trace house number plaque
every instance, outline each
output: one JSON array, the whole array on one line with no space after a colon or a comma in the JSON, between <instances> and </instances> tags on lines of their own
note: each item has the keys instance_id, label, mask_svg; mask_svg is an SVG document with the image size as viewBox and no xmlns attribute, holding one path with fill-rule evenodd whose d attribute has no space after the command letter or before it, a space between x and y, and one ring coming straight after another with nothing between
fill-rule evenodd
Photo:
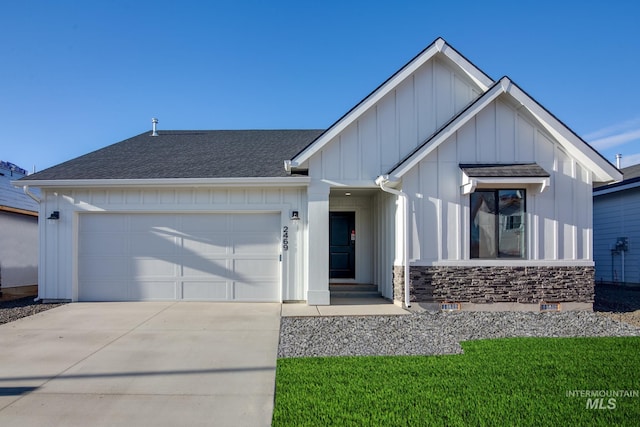
<instances>
[{"instance_id":1,"label":"house number plaque","mask_svg":"<svg viewBox=\"0 0 640 427\"><path fill-rule=\"evenodd\" d=\"M288 249L288 226L284 226L283 228L282 239L282 246L284 251L287 251Z\"/></svg>"}]
</instances>

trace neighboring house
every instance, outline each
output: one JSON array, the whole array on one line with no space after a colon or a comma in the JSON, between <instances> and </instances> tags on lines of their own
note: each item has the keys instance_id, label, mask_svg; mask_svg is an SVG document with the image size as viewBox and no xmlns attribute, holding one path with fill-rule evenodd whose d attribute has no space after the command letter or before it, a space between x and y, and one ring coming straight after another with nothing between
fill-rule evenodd
<instances>
[{"instance_id":1,"label":"neighboring house","mask_svg":"<svg viewBox=\"0 0 640 427\"><path fill-rule=\"evenodd\" d=\"M375 284L383 296L405 305L411 301L461 302L463 309L483 308L538 309L541 302L562 302L563 309L591 307L594 293L592 246L592 183L621 180L621 172L505 76L496 82L439 38L325 131L169 131L147 132L19 180L18 184L42 188L41 218L59 213L59 221L41 221L40 298L81 301L142 300L302 301L312 305L330 305L329 282Z\"/></svg>"},{"instance_id":2,"label":"neighboring house","mask_svg":"<svg viewBox=\"0 0 640 427\"><path fill-rule=\"evenodd\" d=\"M640 283L640 251L638 247L640 240L640 164L622 169L624 180L613 184L597 186L593 191L594 257L596 268L595 276L597 282L607 282Z\"/></svg>"},{"instance_id":3,"label":"neighboring house","mask_svg":"<svg viewBox=\"0 0 640 427\"><path fill-rule=\"evenodd\" d=\"M11 181L17 180L27 175L27 171L11 163L4 161L0 161L0 283L3 288L34 285L38 283L38 204L23 192L22 188L17 188L11 185Z\"/></svg>"}]
</instances>

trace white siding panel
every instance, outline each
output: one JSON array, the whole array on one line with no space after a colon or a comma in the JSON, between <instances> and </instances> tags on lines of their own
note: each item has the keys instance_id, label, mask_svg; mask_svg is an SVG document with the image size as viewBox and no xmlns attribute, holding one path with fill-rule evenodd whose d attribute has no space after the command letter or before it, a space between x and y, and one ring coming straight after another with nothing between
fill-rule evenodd
<instances>
[{"instance_id":1,"label":"white siding panel","mask_svg":"<svg viewBox=\"0 0 640 427\"><path fill-rule=\"evenodd\" d=\"M477 158L480 163L495 163L497 159L496 142L495 104L492 104L477 114L476 122L476 132L477 144L476 142Z\"/></svg>"},{"instance_id":2,"label":"white siding panel","mask_svg":"<svg viewBox=\"0 0 640 427\"><path fill-rule=\"evenodd\" d=\"M514 162L516 158L515 117L513 110L508 106L502 102L496 101L496 124L497 130L496 134L497 144L497 158L498 162L507 163Z\"/></svg>"},{"instance_id":3,"label":"white siding panel","mask_svg":"<svg viewBox=\"0 0 640 427\"><path fill-rule=\"evenodd\" d=\"M455 111L460 111L467 106L472 98L471 96L472 94L471 89L467 82L458 76L454 74L453 76L454 106Z\"/></svg>"},{"instance_id":4,"label":"white siding panel","mask_svg":"<svg viewBox=\"0 0 640 427\"><path fill-rule=\"evenodd\" d=\"M210 192L206 189L198 189L194 190L194 203L199 204L203 204L210 203Z\"/></svg>"},{"instance_id":5,"label":"white siding panel","mask_svg":"<svg viewBox=\"0 0 640 427\"><path fill-rule=\"evenodd\" d=\"M439 260L442 230L441 212L438 194L438 167L437 163L427 162L420 163L421 191L422 197L419 201L418 206L422 212L422 218L421 229L422 259L431 262Z\"/></svg>"},{"instance_id":6,"label":"white siding panel","mask_svg":"<svg viewBox=\"0 0 640 427\"><path fill-rule=\"evenodd\" d=\"M436 128L435 107L433 72L433 66L431 62L418 69L414 77L414 81L416 93L416 97L418 128L418 138L419 142L423 142L434 133Z\"/></svg>"},{"instance_id":7,"label":"white siding panel","mask_svg":"<svg viewBox=\"0 0 640 427\"><path fill-rule=\"evenodd\" d=\"M336 180L340 179L341 158L340 145L340 138L336 137L332 142L328 144L322 152L322 169L326 178Z\"/></svg>"},{"instance_id":8,"label":"white siding panel","mask_svg":"<svg viewBox=\"0 0 640 427\"><path fill-rule=\"evenodd\" d=\"M359 178L360 174L360 160L359 155L360 151L359 146L357 124L348 127L340 136L340 143L341 151L339 164L341 173L340 179L355 180Z\"/></svg>"},{"instance_id":9,"label":"white siding panel","mask_svg":"<svg viewBox=\"0 0 640 427\"><path fill-rule=\"evenodd\" d=\"M229 203L238 205L245 204L247 203L246 190L238 190L234 191L230 191L229 194Z\"/></svg>"},{"instance_id":10,"label":"white siding panel","mask_svg":"<svg viewBox=\"0 0 640 427\"><path fill-rule=\"evenodd\" d=\"M247 199L247 203L250 204L263 204L264 202L264 191L261 189L250 189L246 191Z\"/></svg>"},{"instance_id":11,"label":"white siding panel","mask_svg":"<svg viewBox=\"0 0 640 427\"><path fill-rule=\"evenodd\" d=\"M403 177L403 191L409 196L409 236L410 260L421 259L421 236L423 232L421 219L423 210L418 206L421 202L420 181L420 168L416 167Z\"/></svg>"},{"instance_id":12,"label":"white siding panel","mask_svg":"<svg viewBox=\"0 0 640 427\"><path fill-rule=\"evenodd\" d=\"M532 161L535 157L535 128L525 119L519 115L517 117L517 144L518 158L524 161ZM552 149L553 145L551 145L550 159L553 159L553 153Z\"/></svg>"},{"instance_id":13,"label":"white siding panel","mask_svg":"<svg viewBox=\"0 0 640 427\"><path fill-rule=\"evenodd\" d=\"M442 240L442 259L453 260L459 259L459 250L460 212L459 190L460 176L460 171L457 164L452 162L440 162L438 172L439 194L439 198L443 200L442 209L443 209L442 216L444 222Z\"/></svg>"},{"instance_id":14,"label":"white siding panel","mask_svg":"<svg viewBox=\"0 0 640 427\"><path fill-rule=\"evenodd\" d=\"M450 137L443 143L439 146L437 150L438 162L443 164L444 167L450 166L455 164L455 168L459 170L458 166L457 145L457 135L455 134ZM459 181L459 176L455 179Z\"/></svg>"},{"instance_id":15,"label":"white siding panel","mask_svg":"<svg viewBox=\"0 0 640 427\"><path fill-rule=\"evenodd\" d=\"M229 203L229 191L225 189L214 189L212 190L211 191L211 199L213 204L221 204L221 205Z\"/></svg>"},{"instance_id":16,"label":"white siding panel","mask_svg":"<svg viewBox=\"0 0 640 427\"><path fill-rule=\"evenodd\" d=\"M417 133L415 99L415 93L414 89L413 78L409 78L396 89L397 114L399 149L401 156L406 156L406 154L411 152L419 143Z\"/></svg>"},{"instance_id":17,"label":"white siding panel","mask_svg":"<svg viewBox=\"0 0 640 427\"><path fill-rule=\"evenodd\" d=\"M176 199L178 203L182 204L186 204L193 203L194 197L193 190L188 190L176 192ZM111 202L114 203L116 202Z\"/></svg>"},{"instance_id":18,"label":"white siding panel","mask_svg":"<svg viewBox=\"0 0 640 427\"><path fill-rule=\"evenodd\" d=\"M380 175L380 149L376 126L377 126L376 115L376 110L372 109L360 119L358 128L361 153L359 159L361 171L362 179L366 180L368 179L373 180Z\"/></svg>"},{"instance_id":19,"label":"white siding panel","mask_svg":"<svg viewBox=\"0 0 640 427\"><path fill-rule=\"evenodd\" d=\"M475 119L472 119L457 131L456 136L457 155L460 163L473 163L477 161L476 148L476 134Z\"/></svg>"},{"instance_id":20,"label":"white siding panel","mask_svg":"<svg viewBox=\"0 0 640 427\"><path fill-rule=\"evenodd\" d=\"M397 140L396 119L395 92L384 98L378 105L378 128L380 144L381 170L385 171L389 169L399 161L399 148Z\"/></svg>"},{"instance_id":21,"label":"white siding panel","mask_svg":"<svg viewBox=\"0 0 640 427\"><path fill-rule=\"evenodd\" d=\"M454 107L454 100L452 96L453 88L453 80L454 78L450 70L438 62L434 62L435 91L436 103L436 127L440 127L452 118L455 112Z\"/></svg>"}]
</instances>

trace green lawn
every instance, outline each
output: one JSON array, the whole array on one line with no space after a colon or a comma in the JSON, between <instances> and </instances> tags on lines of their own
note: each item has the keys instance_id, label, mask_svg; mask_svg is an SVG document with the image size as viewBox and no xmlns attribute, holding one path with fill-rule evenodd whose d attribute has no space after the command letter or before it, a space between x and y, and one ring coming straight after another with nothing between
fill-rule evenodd
<instances>
[{"instance_id":1,"label":"green lawn","mask_svg":"<svg viewBox=\"0 0 640 427\"><path fill-rule=\"evenodd\" d=\"M600 391L624 390L640 392L640 337L627 338L524 338L472 341L461 343L465 354L445 356L353 357L280 359L277 366L276 397L273 426L339 426L504 425L514 426L527 425L581 425L585 426L640 425L640 397L616 397L613 409L598 409L612 406L608 395L597 409L587 408L588 397L567 395L575 390Z\"/></svg>"}]
</instances>

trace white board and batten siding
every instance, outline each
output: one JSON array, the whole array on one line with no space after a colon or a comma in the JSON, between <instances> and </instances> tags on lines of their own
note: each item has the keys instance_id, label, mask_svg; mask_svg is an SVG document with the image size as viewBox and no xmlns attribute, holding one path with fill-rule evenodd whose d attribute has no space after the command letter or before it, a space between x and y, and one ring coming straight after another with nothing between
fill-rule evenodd
<instances>
[{"instance_id":1,"label":"white board and batten siding","mask_svg":"<svg viewBox=\"0 0 640 427\"><path fill-rule=\"evenodd\" d=\"M628 250L624 255L624 281L628 283L640 283L640 188L637 187L595 196L593 200L594 234L594 257L596 264L595 280L608 282L612 281L623 282L622 254L617 253L612 256L612 250L619 238L626 237L628 241Z\"/></svg>"},{"instance_id":2,"label":"white board and batten siding","mask_svg":"<svg viewBox=\"0 0 640 427\"><path fill-rule=\"evenodd\" d=\"M444 60L435 58L424 64L411 75L323 147L320 153L310 159L309 172L312 179L322 179L354 186L373 186L376 177L387 171L421 144L441 126L479 96L481 91L467 76L447 65Z\"/></svg>"},{"instance_id":3,"label":"white board and batten siding","mask_svg":"<svg viewBox=\"0 0 640 427\"><path fill-rule=\"evenodd\" d=\"M290 211L297 210L305 217L306 196L303 189L260 188L256 189L187 188L183 189L136 189L46 190L44 203L46 211L59 210L61 219L55 223L48 223L40 229L45 244L53 247L41 261L47 264L40 282L45 284L41 298L65 298L75 300L201 300L224 301L276 301L305 299L302 278L303 250L296 250L304 245L304 227L289 219ZM287 232L287 248L283 247L284 226Z\"/></svg>"},{"instance_id":4,"label":"white board and batten siding","mask_svg":"<svg viewBox=\"0 0 640 427\"><path fill-rule=\"evenodd\" d=\"M403 190L409 194L411 201L411 261L416 265L430 265L441 262L464 262L467 266L470 258L469 250L470 228L469 196L461 193L462 174L459 163L537 163L551 175L551 186L539 195L534 189L527 189L526 207L528 229L527 260L532 261L590 262L592 258L590 251L592 235L591 202L591 176L584 167L566 154L559 144L529 117L525 116L508 103L499 98L456 132L403 177Z\"/></svg>"}]
</instances>

